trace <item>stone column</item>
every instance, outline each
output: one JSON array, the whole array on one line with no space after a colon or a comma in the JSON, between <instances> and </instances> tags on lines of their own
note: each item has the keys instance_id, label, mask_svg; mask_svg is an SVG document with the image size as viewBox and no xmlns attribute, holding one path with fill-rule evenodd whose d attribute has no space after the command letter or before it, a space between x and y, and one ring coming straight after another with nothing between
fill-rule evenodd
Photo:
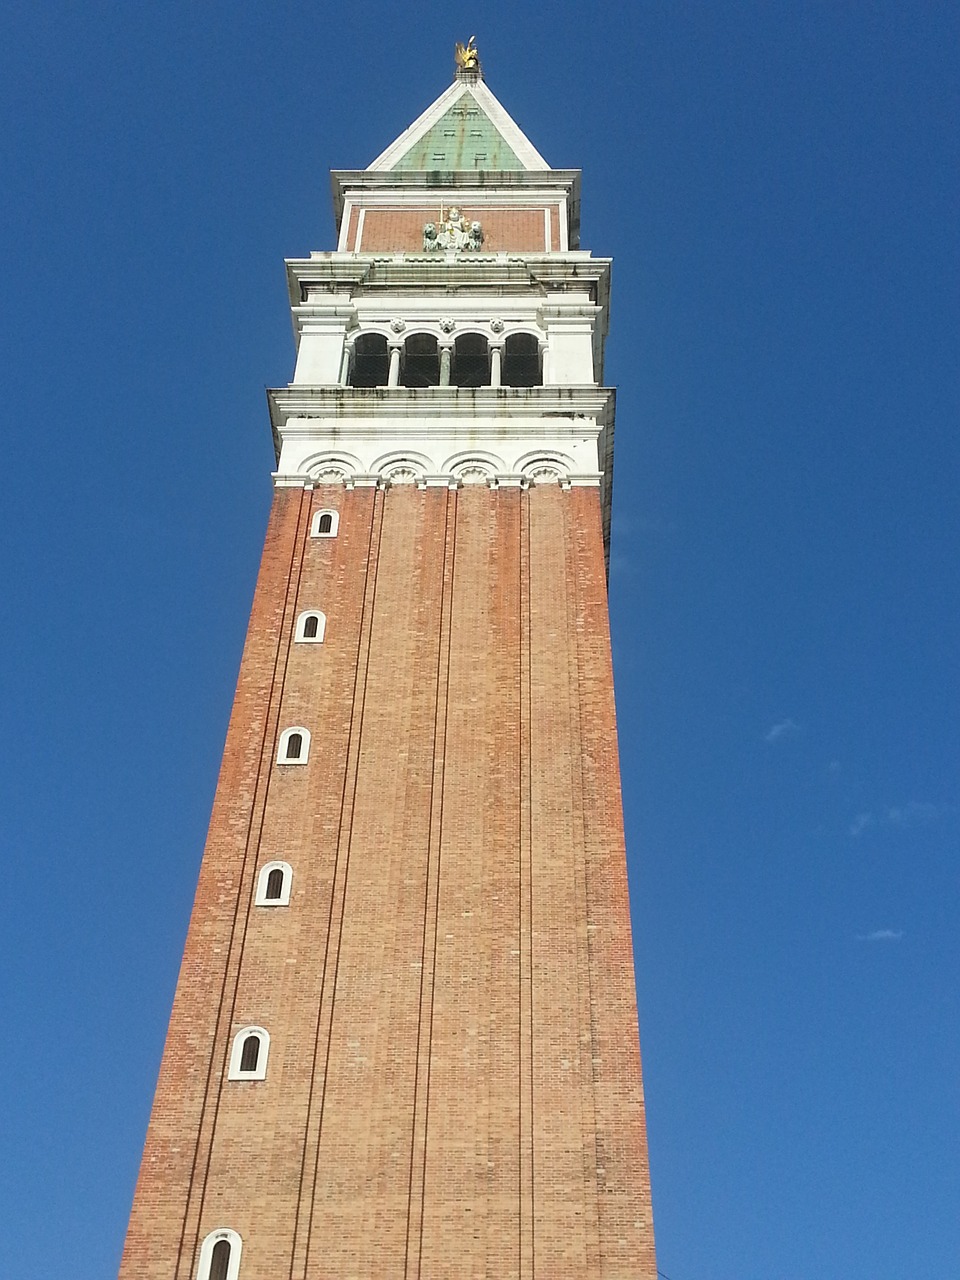
<instances>
[{"instance_id":1,"label":"stone column","mask_svg":"<svg viewBox=\"0 0 960 1280\"><path fill-rule=\"evenodd\" d=\"M490 383L491 387L500 387L502 384L502 363L503 345L491 345L490 350L490 366L491 372Z\"/></svg>"},{"instance_id":2,"label":"stone column","mask_svg":"<svg viewBox=\"0 0 960 1280\"><path fill-rule=\"evenodd\" d=\"M400 353L401 349L399 344L390 344L389 353L388 387L396 387L399 385L400 363Z\"/></svg>"},{"instance_id":3,"label":"stone column","mask_svg":"<svg viewBox=\"0 0 960 1280\"><path fill-rule=\"evenodd\" d=\"M440 347L440 380L439 385L446 387L450 385L451 370L452 362L452 344L445 344Z\"/></svg>"}]
</instances>

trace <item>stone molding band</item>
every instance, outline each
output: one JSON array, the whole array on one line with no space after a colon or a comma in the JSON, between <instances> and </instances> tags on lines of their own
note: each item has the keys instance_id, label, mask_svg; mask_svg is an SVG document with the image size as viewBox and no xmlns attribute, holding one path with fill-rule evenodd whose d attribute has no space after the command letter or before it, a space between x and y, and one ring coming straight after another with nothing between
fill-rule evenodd
<instances>
[{"instance_id":1,"label":"stone molding band","mask_svg":"<svg viewBox=\"0 0 960 1280\"><path fill-rule=\"evenodd\" d=\"M603 474L579 474L552 472L545 468L536 474L496 473L474 477L461 475L420 473L395 467L391 473L346 473L330 470L315 477L303 474L287 475L278 472L272 473L275 488L299 488L311 490L318 486L341 484L348 490L361 487L389 488L399 484L410 484L419 489L434 488L458 489L475 485L488 487L493 489L514 487L524 489L544 484L559 484L561 488L582 487L600 487Z\"/></svg>"}]
</instances>

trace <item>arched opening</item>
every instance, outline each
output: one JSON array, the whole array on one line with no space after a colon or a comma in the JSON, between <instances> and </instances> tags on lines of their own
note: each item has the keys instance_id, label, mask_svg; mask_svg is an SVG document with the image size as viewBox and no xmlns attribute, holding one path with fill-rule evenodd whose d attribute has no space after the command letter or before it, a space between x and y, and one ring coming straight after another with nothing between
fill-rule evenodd
<instances>
[{"instance_id":1,"label":"arched opening","mask_svg":"<svg viewBox=\"0 0 960 1280\"><path fill-rule=\"evenodd\" d=\"M280 735L277 752L277 763L281 765L305 765L308 761L310 742L310 732L302 726L295 726L284 730ZM302 619L298 622L297 639L301 638L300 626Z\"/></svg>"},{"instance_id":2,"label":"arched opening","mask_svg":"<svg viewBox=\"0 0 960 1280\"><path fill-rule=\"evenodd\" d=\"M354 342L353 361L350 380L353 387L372 387L387 386L389 363L387 338L383 335L376 333L364 333L358 335Z\"/></svg>"},{"instance_id":3,"label":"arched opening","mask_svg":"<svg viewBox=\"0 0 960 1280\"><path fill-rule=\"evenodd\" d=\"M220 1239L213 1247L208 1274L209 1280L227 1280L231 1253L231 1246L228 1240Z\"/></svg>"},{"instance_id":4,"label":"arched opening","mask_svg":"<svg viewBox=\"0 0 960 1280\"><path fill-rule=\"evenodd\" d=\"M269 1033L261 1026L247 1026L236 1033L233 1040L228 1069L228 1079L232 1081L258 1081L266 1079L270 1041Z\"/></svg>"},{"instance_id":5,"label":"arched opening","mask_svg":"<svg viewBox=\"0 0 960 1280\"><path fill-rule=\"evenodd\" d=\"M485 386L490 384L490 364L488 342L484 335L477 333L465 333L458 336L455 341L453 365L451 376L452 385L465 388Z\"/></svg>"},{"instance_id":6,"label":"arched opening","mask_svg":"<svg viewBox=\"0 0 960 1280\"><path fill-rule=\"evenodd\" d=\"M437 338L433 335L424 333L411 334L404 343L401 382L405 388L419 388L440 385L440 361Z\"/></svg>"},{"instance_id":7,"label":"arched opening","mask_svg":"<svg viewBox=\"0 0 960 1280\"><path fill-rule=\"evenodd\" d=\"M527 333L517 333L506 337L501 377L503 385L514 387L528 387L542 385L542 378L539 343L535 335Z\"/></svg>"},{"instance_id":8,"label":"arched opening","mask_svg":"<svg viewBox=\"0 0 960 1280\"><path fill-rule=\"evenodd\" d=\"M240 1060L239 1069L241 1073L254 1073L257 1069L260 1052L260 1037L253 1034L244 1039Z\"/></svg>"},{"instance_id":9,"label":"arched opening","mask_svg":"<svg viewBox=\"0 0 960 1280\"><path fill-rule=\"evenodd\" d=\"M318 610L307 610L299 615L296 622L294 639L298 643L306 642L321 643L324 641L326 620L324 614Z\"/></svg>"},{"instance_id":10,"label":"arched opening","mask_svg":"<svg viewBox=\"0 0 960 1280\"><path fill-rule=\"evenodd\" d=\"M258 875L255 901L255 905L263 907L289 906L290 901L292 877L292 869L289 863L277 861L266 864L261 868Z\"/></svg>"},{"instance_id":11,"label":"arched opening","mask_svg":"<svg viewBox=\"0 0 960 1280\"><path fill-rule=\"evenodd\" d=\"M230 1229L220 1227L209 1233L201 1245L197 1280L239 1280L242 1245L242 1240L238 1233Z\"/></svg>"},{"instance_id":12,"label":"arched opening","mask_svg":"<svg viewBox=\"0 0 960 1280\"><path fill-rule=\"evenodd\" d=\"M319 510L314 513L311 522L311 537L329 538L337 536L339 516L335 510Z\"/></svg>"}]
</instances>

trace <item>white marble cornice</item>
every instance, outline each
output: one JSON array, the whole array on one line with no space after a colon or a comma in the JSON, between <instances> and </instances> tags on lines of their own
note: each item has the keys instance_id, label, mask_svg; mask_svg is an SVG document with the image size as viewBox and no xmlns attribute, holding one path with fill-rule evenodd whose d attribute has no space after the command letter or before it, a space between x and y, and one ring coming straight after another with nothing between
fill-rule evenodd
<instances>
[{"instance_id":1,"label":"white marble cornice","mask_svg":"<svg viewBox=\"0 0 960 1280\"><path fill-rule=\"evenodd\" d=\"M523 432L527 430L532 419L606 421L614 415L615 389L586 385L553 385L524 388L501 387L459 388L454 387L404 388L364 388L292 385L267 391L272 424L281 432L293 418L353 420L374 419L384 423L391 419L447 419L454 431L458 419L518 419L524 421Z\"/></svg>"},{"instance_id":2,"label":"white marble cornice","mask_svg":"<svg viewBox=\"0 0 960 1280\"><path fill-rule=\"evenodd\" d=\"M339 297L373 296L381 292L426 294L473 293L548 297L551 304L560 306L566 293L589 293L597 304L605 307L609 296L611 260L576 251L549 254L457 254L449 259L444 255L416 253L375 254L330 253L286 261L290 305L297 307Z\"/></svg>"}]
</instances>

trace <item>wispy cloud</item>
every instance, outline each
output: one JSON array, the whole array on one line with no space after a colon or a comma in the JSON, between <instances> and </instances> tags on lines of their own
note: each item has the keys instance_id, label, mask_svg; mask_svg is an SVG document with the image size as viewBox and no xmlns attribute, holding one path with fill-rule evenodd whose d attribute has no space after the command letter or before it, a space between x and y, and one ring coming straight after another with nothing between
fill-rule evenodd
<instances>
[{"instance_id":1,"label":"wispy cloud","mask_svg":"<svg viewBox=\"0 0 960 1280\"><path fill-rule=\"evenodd\" d=\"M901 806L889 806L878 812L867 811L859 813L851 822L848 829L851 837L860 837L868 828L881 827L900 829L908 829L932 824L951 812L952 806L911 801Z\"/></svg>"},{"instance_id":2,"label":"wispy cloud","mask_svg":"<svg viewBox=\"0 0 960 1280\"><path fill-rule=\"evenodd\" d=\"M875 825L877 821L871 812L862 812L855 817L850 824L849 829L849 834L853 837L858 837L867 829Z\"/></svg>"},{"instance_id":3,"label":"wispy cloud","mask_svg":"<svg viewBox=\"0 0 960 1280\"><path fill-rule=\"evenodd\" d=\"M864 934L860 934L856 935L856 940L860 942L899 942L904 936L903 930L880 929Z\"/></svg>"},{"instance_id":4,"label":"wispy cloud","mask_svg":"<svg viewBox=\"0 0 960 1280\"><path fill-rule=\"evenodd\" d=\"M791 718L787 718L772 725L764 736L766 741L772 743L785 736L789 736L800 732L800 726Z\"/></svg>"},{"instance_id":5,"label":"wispy cloud","mask_svg":"<svg viewBox=\"0 0 960 1280\"><path fill-rule=\"evenodd\" d=\"M830 775L835 776L839 775L842 769L841 762L837 759L832 759L827 766Z\"/></svg>"},{"instance_id":6,"label":"wispy cloud","mask_svg":"<svg viewBox=\"0 0 960 1280\"><path fill-rule=\"evenodd\" d=\"M886 810L885 819L890 826L904 827L923 825L935 821L946 811L946 806L940 806L935 804L912 801L901 807L891 807Z\"/></svg>"}]
</instances>

